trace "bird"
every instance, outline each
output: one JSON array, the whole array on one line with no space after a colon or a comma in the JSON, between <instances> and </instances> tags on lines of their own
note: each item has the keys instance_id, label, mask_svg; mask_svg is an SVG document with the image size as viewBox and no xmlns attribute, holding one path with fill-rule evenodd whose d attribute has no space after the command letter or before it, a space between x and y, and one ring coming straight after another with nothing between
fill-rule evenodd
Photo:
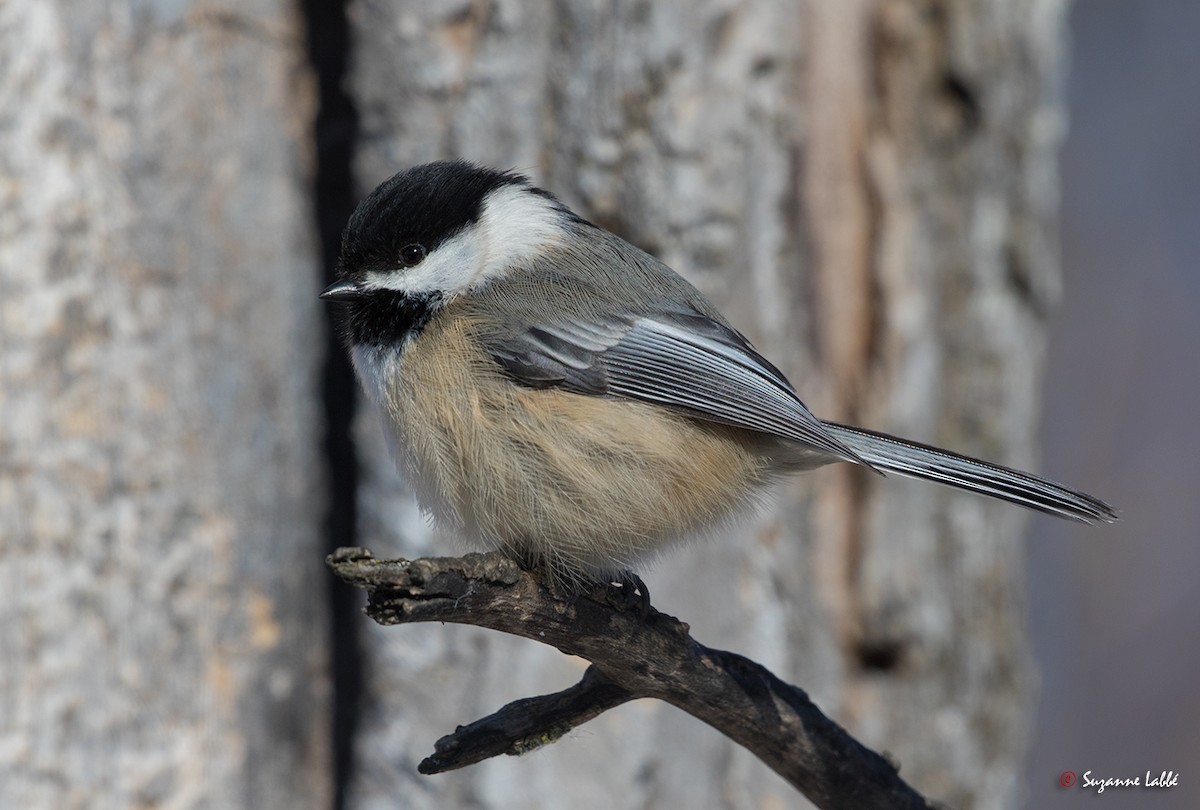
<instances>
[{"instance_id":1,"label":"bird","mask_svg":"<svg viewBox=\"0 0 1200 810\"><path fill-rule=\"evenodd\" d=\"M517 170L498 170L459 159L418 165L395 173L361 201L344 227L334 281L320 297L340 305L339 327L361 386L380 414L385 439L401 473L434 523L481 549L501 551L570 588L591 583L631 583L649 596L635 569L675 545L718 530L764 501L779 479L837 462L935 482L1086 524L1115 521L1118 513L1103 500L1040 477L924 444L813 416L790 381L689 282L652 255L587 220Z\"/></svg>"}]
</instances>

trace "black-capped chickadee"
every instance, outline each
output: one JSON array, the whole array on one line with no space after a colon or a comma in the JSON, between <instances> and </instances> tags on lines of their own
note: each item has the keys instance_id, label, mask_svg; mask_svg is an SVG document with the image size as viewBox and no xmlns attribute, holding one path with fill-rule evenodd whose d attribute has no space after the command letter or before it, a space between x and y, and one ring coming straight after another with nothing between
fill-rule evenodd
<instances>
[{"instance_id":1,"label":"black-capped chickadee","mask_svg":"<svg viewBox=\"0 0 1200 810\"><path fill-rule=\"evenodd\" d=\"M811 414L783 374L753 348L697 289L655 258L577 215L522 175L455 161L416 166L390 177L357 207L343 234L338 279L320 297L345 304L344 332L360 382L382 412L387 440L424 509L440 524L480 545L545 565L561 580L609 581L676 541L701 533L751 505L781 476L841 461L949 485L1081 522L1115 521L1115 511L1102 501L1039 477L867 430L820 420Z\"/></svg>"}]
</instances>

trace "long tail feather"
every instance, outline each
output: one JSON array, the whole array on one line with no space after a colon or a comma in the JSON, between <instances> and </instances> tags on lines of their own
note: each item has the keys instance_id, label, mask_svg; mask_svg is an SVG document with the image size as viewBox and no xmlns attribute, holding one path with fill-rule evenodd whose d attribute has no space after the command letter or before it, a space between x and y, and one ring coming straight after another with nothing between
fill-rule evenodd
<instances>
[{"instance_id":1,"label":"long tail feather","mask_svg":"<svg viewBox=\"0 0 1200 810\"><path fill-rule=\"evenodd\" d=\"M834 436L858 455L883 471L936 482L1003 500L1053 515L1086 523L1117 521L1117 512L1108 504L1092 496L1030 474L884 434L825 421L825 425Z\"/></svg>"}]
</instances>

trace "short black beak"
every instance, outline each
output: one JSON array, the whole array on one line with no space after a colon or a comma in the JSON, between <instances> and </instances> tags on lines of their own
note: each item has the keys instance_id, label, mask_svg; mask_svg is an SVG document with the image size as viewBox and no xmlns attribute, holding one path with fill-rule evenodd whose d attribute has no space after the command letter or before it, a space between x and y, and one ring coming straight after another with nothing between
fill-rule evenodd
<instances>
[{"instance_id":1,"label":"short black beak","mask_svg":"<svg viewBox=\"0 0 1200 810\"><path fill-rule=\"evenodd\" d=\"M321 299L340 302L347 302L357 300L363 297L366 291L355 281L348 278L344 278L333 283L320 294Z\"/></svg>"}]
</instances>

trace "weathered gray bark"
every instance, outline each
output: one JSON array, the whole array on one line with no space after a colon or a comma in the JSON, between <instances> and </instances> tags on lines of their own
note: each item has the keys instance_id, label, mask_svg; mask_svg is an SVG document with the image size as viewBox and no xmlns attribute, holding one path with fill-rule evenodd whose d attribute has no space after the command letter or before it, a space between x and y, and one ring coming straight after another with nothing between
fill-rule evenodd
<instances>
[{"instance_id":1,"label":"weathered gray bark","mask_svg":"<svg viewBox=\"0 0 1200 810\"><path fill-rule=\"evenodd\" d=\"M359 0L350 6L356 47L350 85L364 124L358 172L364 191L400 167L446 155L524 168L590 218L651 250L703 288L791 378L816 412L1020 466L1036 466L1033 442L1046 308L1056 293L1054 150L1059 138L1063 0L1020 0L1010 3L871 0L595 4L581 0L404 4ZM1015 804L1032 705L1021 574L1023 513L1011 507L900 480L874 481L848 468L821 471L784 489L771 513L714 542L673 553L645 575L658 605L690 621L696 639L745 654L808 690L819 705L871 746L895 753L909 782L927 795L958 806L1005 807ZM792 789L718 735L660 705L632 705L607 713L581 734L534 755L431 778L417 777L414 765L455 722L489 712L510 699L564 687L578 678L580 665L543 648L468 628L407 627L366 631L369 694L350 806L406 806L746 807L794 803ZM453 551L430 535L405 497L368 413L358 434L368 455L362 543L380 554Z\"/></svg>"},{"instance_id":2,"label":"weathered gray bark","mask_svg":"<svg viewBox=\"0 0 1200 810\"><path fill-rule=\"evenodd\" d=\"M312 94L303 68L304 44L295 9L280 0L256 0L220 8L203 0L145 3L10 0L0 4L0 746L0 805L7 808L328 807L331 789L322 558L318 399L314 379L321 331L307 185Z\"/></svg>"},{"instance_id":3,"label":"weathered gray bark","mask_svg":"<svg viewBox=\"0 0 1200 810\"><path fill-rule=\"evenodd\" d=\"M368 592L367 615L384 626L417 622L453 623L482 627L551 646L591 662L580 681L557 693L520 698L436 741L434 753L417 765L419 773L436 774L465 767L495 756L524 754L552 743L606 711L641 697L661 700L702 721L751 752L816 805L827 810L928 809L934 806L900 778L894 762L862 746L814 705L803 690L786 683L744 656L708 648L691 637L686 624L645 604L638 611L627 597L602 584L566 603L533 574L499 551L460 557L378 560L366 548L338 548L326 561L341 580Z\"/></svg>"}]
</instances>

